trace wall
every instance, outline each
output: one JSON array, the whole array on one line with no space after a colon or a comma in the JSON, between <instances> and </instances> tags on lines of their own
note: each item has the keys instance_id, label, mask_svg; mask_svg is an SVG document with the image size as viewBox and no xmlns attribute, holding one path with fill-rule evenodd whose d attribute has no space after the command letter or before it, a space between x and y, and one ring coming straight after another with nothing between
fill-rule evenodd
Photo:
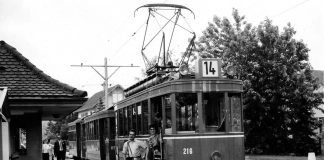
<instances>
[{"instance_id":1,"label":"wall","mask_svg":"<svg viewBox=\"0 0 324 160\"><path fill-rule=\"evenodd\" d=\"M1 127L0 130L2 130L2 137L1 136L0 138L2 138L2 146L1 145L2 149L2 160L9 160L9 152L10 154L9 147L10 149L9 144L9 133L8 122L1 122L0 127ZM1 153L0 155L1 157Z\"/></svg>"}]
</instances>

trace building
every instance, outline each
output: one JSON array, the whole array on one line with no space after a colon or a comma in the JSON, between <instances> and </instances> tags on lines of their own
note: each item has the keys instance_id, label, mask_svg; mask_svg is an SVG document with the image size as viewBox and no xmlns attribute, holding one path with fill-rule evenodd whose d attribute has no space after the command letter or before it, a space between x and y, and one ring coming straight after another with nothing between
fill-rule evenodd
<instances>
[{"instance_id":1,"label":"building","mask_svg":"<svg viewBox=\"0 0 324 160\"><path fill-rule=\"evenodd\" d=\"M317 109L314 109L315 114L314 117L315 117L322 121L321 129L320 127L316 132L320 135L321 139L321 150L322 156L324 153L324 121L324 113L321 111ZM316 93L322 94L323 100L324 102L324 71L317 70L313 70L313 73L314 77L318 78L320 86L315 92ZM324 110L324 104L321 104L319 107Z\"/></svg>"},{"instance_id":2,"label":"building","mask_svg":"<svg viewBox=\"0 0 324 160\"><path fill-rule=\"evenodd\" d=\"M323 95L323 96L324 97L324 71L317 70L313 70L313 75L317 78L318 78L320 86L319 89L316 90L315 93L319 93ZM321 117L324 118L324 114L323 112L319 110L315 110L315 115L313 116L317 117ZM320 108L324 109L324 104L323 104L319 106L321 107ZM323 100L324 100L324 98L323 97Z\"/></svg>"},{"instance_id":3,"label":"building","mask_svg":"<svg viewBox=\"0 0 324 160\"><path fill-rule=\"evenodd\" d=\"M91 97L88 100L83 106L75 111L74 110L74 114L78 114L78 117L79 119L90 115L106 106L104 103L105 102L104 99L105 95L104 90L96 93ZM113 106L119 101L123 99L124 99L124 89L119 85L115 85L115 86L108 88L108 108L112 107Z\"/></svg>"},{"instance_id":4,"label":"building","mask_svg":"<svg viewBox=\"0 0 324 160\"><path fill-rule=\"evenodd\" d=\"M13 47L9 45L4 41L0 41L0 89L1 127L0 137L5 137L0 140L1 145L6 145L5 147L1 146L0 149L0 156L3 155L2 160L8 160L10 155L18 155L20 160L42 160L42 121L49 120L58 120L70 114L75 110L81 107L86 100L87 92L78 89L54 79L46 74L35 66L26 58Z\"/></svg>"}]
</instances>

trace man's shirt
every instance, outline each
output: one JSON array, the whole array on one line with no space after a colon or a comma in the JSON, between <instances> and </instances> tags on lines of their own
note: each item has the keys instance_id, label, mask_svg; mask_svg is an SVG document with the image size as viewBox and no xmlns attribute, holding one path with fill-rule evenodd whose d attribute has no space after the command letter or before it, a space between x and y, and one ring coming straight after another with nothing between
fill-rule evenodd
<instances>
[{"instance_id":1,"label":"man's shirt","mask_svg":"<svg viewBox=\"0 0 324 160\"><path fill-rule=\"evenodd\" d=\"M63 145L62 142L63 144L62 140L59 140L59 150L62 151L63 151Z\"/></svg>"},{"instance_id":2,"label":"man's shirt","mask_svg":"<svg viewBox=\"0 0 324 160\"><path fill-rule=\"evenodd\" d=\"M146 143L143 141L137 140L135 139L134 141L130 141L130 140L124 143L123 148L123 149L122 153L126 155L128 157L139 157L144 153L142 153L147 147Z\"/></svg>"}]
</instances>

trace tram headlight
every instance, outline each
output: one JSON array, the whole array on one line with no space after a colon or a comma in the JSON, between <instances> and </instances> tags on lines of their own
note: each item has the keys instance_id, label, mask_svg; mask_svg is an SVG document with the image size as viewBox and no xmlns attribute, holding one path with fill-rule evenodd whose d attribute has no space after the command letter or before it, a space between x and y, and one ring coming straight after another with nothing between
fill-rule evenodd
<instances>
[{"instance_id":1,"label":"tram headlight","mask_svg":"<svg viewBox=\"0 0 324 160\"><path fill-rule=\"evenodd\" d=\"M236 68L233 66L230 66L226 67L226 74L230 76L234 76L236 73Z\"/></svg>"},{"instance_id":2,"label":"tram headlight","mask_svg":"<svg viewBox=\"0 0 324 160\"><path fill-rule=\"evenodd\" d=\"M179 68L179 73L184 76L184 75L188 75L189 73L189 68L187 64L182 64Z\"/></svg>"},{"instance_id":3,"label":"tram headlight","mask_svg":"<svg viewBox=\"0 0 324 160\"><path fill-rule=\"evenodd\" d=\"M216 151L212 152L210 156L210 160L220 160L222 157L221 153L219 151Z\"/></svg>"}]
</instances>

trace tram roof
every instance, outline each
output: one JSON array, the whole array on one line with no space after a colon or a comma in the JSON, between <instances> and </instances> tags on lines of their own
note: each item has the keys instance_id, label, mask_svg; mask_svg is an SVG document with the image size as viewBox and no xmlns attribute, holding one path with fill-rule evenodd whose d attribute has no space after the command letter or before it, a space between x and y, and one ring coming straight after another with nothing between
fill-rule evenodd
<instances>
[{"instance_id":1,"label":"tram roof","mask_svg":"<svg viewBox=\"0 0 324 160\"><path fill-rule=\"evenodd\" d=\"M69 123L68 122L68 126L72 126L76 125L76 123L82 122L82 119L76 119L76 120Z\"/></svg>"},{"instance_id":2,"label":"tram roof","mask_svg":"<svg viewBox=\"0 0 324 160\"><path fill-rule=\"evenodd\" d=\"M100 91L96 93L85 102L84 105L75 111L73 112L75 113L84 111L90 109L94 108L98 103L98 100L101 98L103 101L105 94L103 90L101 91ZM121 85L117 84L117 85L112 86L114 87L109 87L108 90L108 94L115 90L115 89L120 88L123 90L123 87Z\"/></svg>"},{"instance_id":3,"label":"tram roof","mask_svg":"<svg viewBox=\"0 0 324 160\"><path fill-rule=\"evenodd\" d=\"M87 122L103 118L110 117L114 117L114 111L112 106L111 108L102 110L91 115L84 118L84 122Z\"/></svg>"}]
</instances>

